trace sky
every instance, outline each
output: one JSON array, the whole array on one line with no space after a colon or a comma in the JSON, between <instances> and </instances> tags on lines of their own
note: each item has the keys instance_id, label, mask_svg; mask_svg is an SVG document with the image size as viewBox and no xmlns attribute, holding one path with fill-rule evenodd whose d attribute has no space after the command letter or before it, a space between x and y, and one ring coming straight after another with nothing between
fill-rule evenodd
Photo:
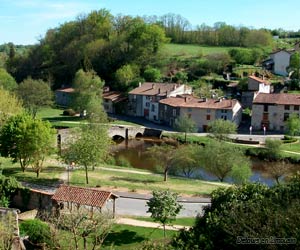
<instances>
[{"instance_id":1,"label":"sky","mask_svg":"<svg viewBox=\"0 0 300 250\"><path fill-rule=\"evenodd\" d=\"M0 44L11 42L15 44L34 44L38 43L40 38L44 37L47 30L51 28L55 28L68 21L75 20L79 14L89 14L92 10L107 9L114 16L119 14L135 16L154 15L160 16L170 13L178 14L185 18L195 27L204 23L211 26L217 22L225 22L230 25L251 27L256 28L268 28L272 29L279 28L298 31L300 28L300 0L0 0Z\"/></svg>"}]
</instances>

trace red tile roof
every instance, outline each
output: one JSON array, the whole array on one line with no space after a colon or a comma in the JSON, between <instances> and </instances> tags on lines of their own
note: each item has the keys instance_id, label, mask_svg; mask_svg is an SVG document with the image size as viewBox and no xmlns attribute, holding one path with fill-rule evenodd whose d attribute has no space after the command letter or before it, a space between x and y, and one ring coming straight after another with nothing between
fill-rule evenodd
<instances>
[{"instance_id":1,"label":"red tile roof","mask_svg":"<svg viewBox=\"0 0 300 250\"><path fill-rule=\"evenodd\" d=\"M298 94L287 94L285 93L275 94L259 93L256 97L253 102L253 104L268 104L287 105L300 105L300 95Z\"/></svg>"},{"instance_id":2,"label":"red tile roof","mask_svg":"<svg viewBox=\"0 0 300 250\"><path fill-rule=\"evenodd\" d=\"M156 95L161 96L165 96L170 92L181 86L180 84L172 83L158 83L146 82L141 85L141 86L136 88L129 92L129 94L142 95L147 95L151 96Z\"/></svg>"},{"instance_id":3,"label":"red tile roof","mask_svg":"<svg viewBox=\"0 0 300 250\"><path fill-rule=\"evenodd\" d=\"M239 102L236 100L226 100L228 99L217 100L213 99L197 98L190 95L180 95L182 96L171 97L161 100L160 99L160 103L168 105L174 107L198 108L219 109L231 109Z\"/></svg>"},{"instance_id":4,"label":"red tile roof","mask_svg":"<svg viewBox=\"0 0 300 250\"><path fill-rule=\"evenodd\" d=\"M82 205L86 205L96 207L103 207L108 199L112 198L113 199L118 198L118 196L112 193L107 191L103 191L93 188L86 188L73 186L61 185L60 186L52 197L51 199L52 199L59 202L67 202L76 203Z\"/></svg>"},{"instance_id":5,"label":"red tile roof","mask_svg":"<svg viewBox=\"0 0 300 250\"><path fill-rule=\"evenodd\" d=\"M258 82L270 85L271 83L265 80L255 76L250 75L252 76L250 76L248 77Z\"/></svg>"},{"instance_id":6,"label":"red tile roof","mask_svg":"<svg viewBox=\"0 0 300 250\"><path fill-rule=\"evenodd\" d=\"M123 93L116 91L107 91L109 92L104 92L103 95L103 99L110 100L116 103L117 102L123 101L123 100L127 99L123 94Z\"/></svg>"}]
</instances>

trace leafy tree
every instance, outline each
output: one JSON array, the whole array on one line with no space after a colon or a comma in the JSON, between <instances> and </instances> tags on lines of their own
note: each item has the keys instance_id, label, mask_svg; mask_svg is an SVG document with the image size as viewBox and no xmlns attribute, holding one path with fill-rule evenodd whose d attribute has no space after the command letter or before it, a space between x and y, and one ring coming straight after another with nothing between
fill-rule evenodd
<instances>
[{"instance_id":1,"label":"leafy tree","mask_svg":"<svg viewBox=\"0 0 300 250\"><path fill-rule=\"evenodd\" d=\"M298 114L291 114L287 120L285 125L286 125L288 133L291 136L295 136L300 135L300 120Z\"/></svg>"},{"instance_id":2,"label":"leafy tree","mask_svg":"<svg viewBox=\"0 0 300 250\"><path fill-rule=\"evenodd\" d=\"M282 185L276 185L270 188L261 184L253 183L240 186L234 186L226 189L221 188L213 192L211 196L211 206L206 208L203 216L198 218L194 226L188 231L181 231L180 235L174 239L173 246L178 249L253 249L250 244L248 248L243 242L243 239L257 238L261 240L266 239L270 239L271 236L275 238L285 238L294 239L293 245L277 244L270 242L264 242L264 244L258 244L254 247L261 249L295 249L299 248L299 219L299 201L300 197L298 192L300 185L300 178L297 176L287 183Z\"/></svg>"},{"instance_id":3,"label":"leafy tree","mask_svg":"<svg viewBox=\"0 0 300 250\"><path fill-rule=\"evenodd\" d=\"M45 82L41 80L35 80L30 77L26 79L21 83L20 84L17 89L17 95L23 100L23 104L30 114L35 118L37 113L42 107L46 107L51 105L52 104L53 94L51 90L49 85Z\"/></svg>"},{"instance_id":4,"label":"leafy tree","mask_svg":"<svg viewBox=\"0 0 300 250\"><path fill-rule=\"evenodd\" d=\"M88 175L88 171L89 167L94 168L98 164L103 163L108 156L109 148L111 141L107 133L107 128L103 126L95 125L91 125L87 126L83 126L80 130L75 132L71 137L69 141L65 150L63 150L61 157L67 163L74 162L78 165L82 165L85 170L86 184L90 183L89 182Z\"/></svg>"},{"instance_id":5,"label":"leafy tree","mask_svg":"<svg viewBox=\"0 0 300 250\"><path fill-rule=\"evenodd\" d=\"M187 82L188 81L188 77L186 72L180 72L182 71L176 73L174 78L175 82L180 83L178 84L183 84Z\"/></svg>"},{"instance_id":6,"label":"leafy tree","mask_svg":"<svg viewBox=\"0 0 300 250\"><path fill-rule=\"evenodd\" d=\"M172 172L178 173L178 172L182 173L187 177L191 177L191 176L196 169L199 168L201 157L202 149L200 146L191 144L189 145L183 145L177 148L176 152L174 154L174 167L172 168Z\"/></svg>"},{"instance_id":7,"label":"leafy tree","mask_svg":"<svg viewBox=\"0 0 300 250\"><path fill-rule=\"evenodd\" d=\"M164 238L166 235L165 230L165 226L173 221L179 213L182 208L182 204L181 206L177 201L178 195L175 193L173 193L168 190L164 191L153 191L152 195L154 196L147 202L148 209L147 213L151 213L151 217L156 221L158 221L163 224L164 232Z\"/></svg>"},{"instance_id":8,"label":"leafy tree","mask_svg":"<svg viewBox=\"0 0 300 250\"><path fill-rule=\"evenodd\" d=\"M1 195L0 202L0 207L8 207L13 195L15 194L17 190L22 188L22 185L13 177L7 177L1 174L0 175L0 197Z\"/></svg>"},{"instance_id":9,"label":"leafy tree","mask_svg":"<svg viewBox=\"0 0 300 250\"><path fill-rule=\"evenodd\" d=\"M0 114L1 112L0 121L0 128L11 116L16 115L22 112L23 112L23 110L21 102L11 93L6 90L0 88Z\"/></svg>"},{"instance_id":10,"label":"leafy tree","mask_svg":"<svg viewBox=\"0 0 300 250\"><path fill-rule=\"evenodd\" d=\"M227 176L235 177L239 177L236 180L238 183L249 178L251 174L250 167L250 163L246 156L245 156L243 151L236 147L232 145L218 141L214 140L207 144L206 144L203 150L202 159L203 168L209 173L216 176L222 183ZM237 172L240 167L241 171Z\"/></svg>"},{"instance_id":11,"label":"leafy tree","mask_svg":"<svg viewBox=\"0 0 300 250\"><path fill-rule=\"evenodd\" d=\"M295 52L291 57L290 62L289 70L292 74L292 78L295 79L296 79L300 80L299 76L300 70L300 54L299 52Z\"/></svg>"},{"instance_id":12,"label":"leafy tree","mask_svg":"<svg viewBox=\"0 0 300 250\"><path fill-rule=\"evenodd\" d=\"M67 209L64 213L60 213L57 217L48 217L47 219L54 227L54 238L61 238L61 228L68 230L71 234L68 243L71 244L72 249L100 249L105 239L112 229L114 221L111 214L105 213L93 213L91 217L85 208L80 208L75 210ZM82 242L83 246L81 248L80 243Z\"/></svg>"},{"instance_id":13,"label":"leafy tree","mask_svg":"<svg viewBox=\"0 0 300 250\"><path fill-rule=\"evenodd\" d=\"M144 72L143 74L143 78L144 77L146 81L151 82L160 82L162 77L162 75L159 69L151 67L147 67Z\"/></svg>"},{"instance_id":14,"label":"leafy tree","mask_svg":"<svg viewBox=\"0 0 300 250\"><path fill-rule=\"evenodd\" d=\"M195 122L185 114L184 115L177 118L176 119L174 123L174 127L177 131L186 133L185 134L185 142L186 144L187 135L188 131L189 133L196 132L197 130L197 128Z\"/></svg>"},{"instance_id":15,"label":"leafy tree","mask_svg":"<svg viewBox=\"0 0 300 250\"><path fill-rule=\"evenodd\" d=\"M137 66L135 65L130 65L128 64L123 66L116 71L115 76L117 82L121 88L128 88L129 83L133 81L139 74L139 70Z\"/></svg>"},{"instance_id":16,"label":"leafy tree","mask_svg":"<svg viewBox=\"0 0 300 250\"><path fill-rule=\"evenodd\" d=\"M215 138L219 140L223 140L227 138L229 134L236 134L237 129L237 125L235 123L228 120L218 119L215 120L209 123L209 132L212 133Z\"/></svg>"},{"instance_id":17,"label":"leafy tree","mask_svg":"<svg viewBox=\"0 0 300 250\"><path fill-rule=\"evenodd\" d=\"M1 68L0 69L0 88L2 88L9 91L12 91L16 89L18 85L17 84L15 80L5 69Z\"/></svg>"},{"instance_id":18,"label":"leafy tree","mask_svg":"<svg viewBox=\"0 0 300 250\"><path fill-rule=\"evenodd\" d=\"M102 94L104 83L96 74L94 71L90 71L86 72L82 70L80 70L76 73L73 85L75 91L73 97L72 102L72 106L74 110L82 112L86 110L88 117L95 122L101 122L106 120L106 116L102 106Z\"/></svg>"},{"instance_id":19,"label":"leafy tree","mask_svg":"<svg viewBox=\"0 0 300 250\"><path fill-rule=\"evenodd\" d=\"M281 153L280 146L281 148L282 142L279 140L267 138L265 142L265 147L266 151L265 158L268 160L274 161L278 160L282 158Z\"/></svg>"},{"instance_id":20,"label":"leafy tree","mask_svg":"<svg viewBox=\"0 0 300 250\"><path fill-rule=\"evenodd\" d=\"M174 156L174 152L176 151L174 147L166 144L163 144L159 146L156 145L152 147L148 148L146 153L155 161L157 165L163 168L164 180L165 181L167 181L169 171L174 165L175 160L173 156Z\"/></svg>"},{"instance_id":21,"label":"leafy tree","mask_svg":"<svg viewBox=\"0 0 300 250\"><path fill-rule=\"evenodd\" d=\"M19 162L23 173L27 167L32 164L33 168L37 174L37 178L39 176L39 172L41 171L45 157L53 152L55 135L55 130L51 128L51 123L43 121L39 119L34 119L30 116L26 114L20 114L9 119L2 128L0 132L0 151L2 156L6 157L10 157L15 162Z\"/></svg>"}]
</instances>

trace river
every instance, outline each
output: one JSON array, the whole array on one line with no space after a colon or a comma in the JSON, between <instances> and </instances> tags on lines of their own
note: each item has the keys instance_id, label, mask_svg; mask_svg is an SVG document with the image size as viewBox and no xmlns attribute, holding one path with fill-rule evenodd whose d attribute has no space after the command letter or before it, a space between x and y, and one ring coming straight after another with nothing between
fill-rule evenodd
<instances>
[{"instance_id":1,"label":"river","mask_svg":"<svg viewBox=\"0 0 300 250\"><path fill-rule=\"evenodd\" d=\"M156 164L153 159L149 155L145 154L147 148L151 147L155 145L159 145L164 142L160 139L154 138L140 138L126 141L125 140L117 142L113 147L113 153L117 164L125 166L131 166L135 168L141 169L145 169L155 171ZM266 169L264 162L256 158L251 158L252 170L252 175L250 179L251 182L257 182L265 184L271 186L275 184L275 180L269 176L270 175ZM192 174L191 178L195 178L212 181L218 181L218 179L200 168ZM295 166L291 164L287 165L293 171L295 170ZM232 181L229 177L224 181L231 183Z\"/></svg>"}]
</instances>

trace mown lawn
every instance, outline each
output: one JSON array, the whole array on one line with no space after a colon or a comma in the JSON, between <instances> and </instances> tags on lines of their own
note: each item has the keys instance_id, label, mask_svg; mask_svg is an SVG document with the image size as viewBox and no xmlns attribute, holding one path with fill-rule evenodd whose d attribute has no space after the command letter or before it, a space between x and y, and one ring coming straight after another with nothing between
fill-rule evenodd
<instances>
[{"instance_id":1,"label":"mown lawn","mask_svg":"<svg viewBox=\"0 0 300 250\"><path fill-rule=\"evenodd\" d=\"M60 165L58 167L58 164L51 161L50 159L46 161L44 167L42 171L39 175L39 178L36 177L36 174L31 167L28 167L23 173L19 164L20 163L12 163L10 159L6 158L0 157L0 162L1 164L0 169L2 170L2 174L6 176L10 176L15 177L18 181L31 183L36 184L51 186L58 183L60 180L60 176L65 170L64 166Z\"/></svg>"},{"instance_id":2,"label":"mown lawn","mask_svg":"<svg viewBox=\"0 0 300 250\"><path fill-rule=\"evenodd\" d=\"M230 49L235 48L241 49L248 50L247 48L229 47L219 47L194 45L178 44L166 44L163 49L163 53L164 52L170 56L177 56L186 58L193 57L199 57L199 55L206 55L214 53L225 53L229 51Z\"/></svg>"},{"instance_id":3,"label":"mown lawn","mask_svg":"<svg viewBox=\"0 0 300 250\"><path fill-rule=\"evenodd\" d=\"M141 244L145 242L150 240L157 241L164 241L163 233L162 229L155 228L135 227L137 226L123 225L115 224L105 240L101 249L108 250L137 250L141 248ZM62 250L74 249L72 235L70 232L65 231L61 231L60 236L60 246ZM166 230L166 240L170 239L177 233L176 231ZM81 239L79 242L79 248L83 250L83 243ZM88 238L88 243L90 240Z\"/></svg>"},{"instance_id":4,"label":"mown lawn","mask_svg":"<svg viewBox=\"0 0 300 250\"><path fill-rule=\"evenodd\" d=\"M130 172L122 172L114 171L106 169L101 169L97 168L93 171L89 171L89 183L87 186L85 183L85 171L81 169L78 169L72 172L71 177L71 184L75 185L95 187L95 186L102 187L109 187L110 189L119 188L124 188L130 191L135 192L142 191L164 190L168 189L179 194L200 195L208 196L211 192L219 187L225 187L230 185L216 182L208 182L199 180L175 177L170 176L167 182L163 182L163 176L158 174L145 174Z\"/></svg>"}]
</instances>

